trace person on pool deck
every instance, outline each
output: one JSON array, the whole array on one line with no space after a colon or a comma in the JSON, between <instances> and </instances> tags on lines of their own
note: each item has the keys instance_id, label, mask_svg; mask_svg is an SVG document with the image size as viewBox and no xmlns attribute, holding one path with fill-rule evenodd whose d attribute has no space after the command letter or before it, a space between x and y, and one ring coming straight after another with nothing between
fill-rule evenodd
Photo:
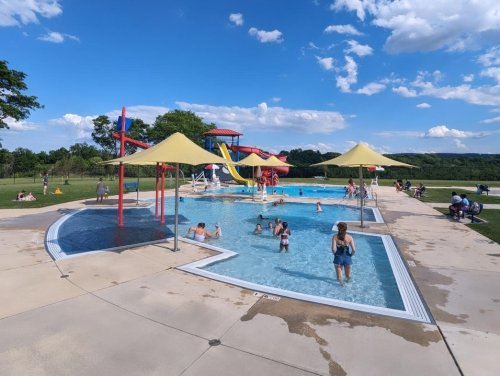
<instances>
[{"instance_id":1,"label":"person on pool deck","mask_svg":"<svg viewBox=\"0 0 500 376\"><path fill-rule=\"evenodd\" d=\"M318 201L316 204L316 210L318 213L323 211L321 205L322 204Z\"/></svg>"},{"instance_id":2,"label":"person on pool deck","mask_svg":"<svg viewBox=\"0 0 500 376\"><path fill-rule=\"evenodd\" d=\"M104 182L102 177L100 177L98 182L96 186L96 196L97 198L96 202L98 203L102 203L103 201L104 196L106 192L106 186Z\"/></svg>"},{"instance_id":3,"label":"person on pool deck","mask_svg":"<svg viewBox=\"0 0 500 376\"><path fill-rule=\"evenodd\" d=\"M338 233L332 237L332 252L334 255L334 260L333 262L335 267L337 279L341 285L343 285L342 268L344 268L347 282L351 280L352 262L351 258L355 253L355 246L353 238L347 234L347 225L344 221L337 224Z\"/></svg>"},{"instance_id":4,"label":"person on pool deck","mask_svg":"<svg viewBox=\"0 0 500 376\"><path fill-rule=\"evenodd\" d=\"M187 238L190 235L192 231L194 232L193 239L194 240L200 242L204 242L207 237L210 238L214 236L210 232L205 229L205 223L197 223L199 224L195 227L190 227L186 235Z\"/></svg>"},{"instance_id":5,"label":"person on pool deck","mask_svg":"<svg viewBox=\"0 0 500 376\"><path fill-rule=\"evenodd\" d=\"M291 234L291 232L288 227L288 223L283 221L282 226L278 232L278 234L280 237L280 251L281 253L284 249L286 253L287 251L288 253L289 243L289 237Z\"/></svg>"},{"instance_id":6,"label":"person on pool deck","mask_svg":"<svg viewBox=\"0 0 500 376\"><path fill-rule=\"evenodd\" d=\"M256 225L256 226L254 230L254 234L261 234L262 232L262 227L260 223L259 223L257 224Z\"/></svg>"}]
</instances>

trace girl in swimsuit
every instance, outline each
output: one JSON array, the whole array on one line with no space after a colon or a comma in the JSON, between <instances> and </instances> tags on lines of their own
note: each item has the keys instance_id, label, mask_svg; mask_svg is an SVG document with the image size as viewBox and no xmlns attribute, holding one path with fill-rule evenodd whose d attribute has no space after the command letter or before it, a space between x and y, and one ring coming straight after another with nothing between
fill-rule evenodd
<instances>
[{"instance_id":1,"label":"girl in swimsuit","mask_svg":"<svg viewBox=\"0 0 500 376\"><path fill-rule=\"evenodd\" d=\"M197 223L199 224L195 227L190 227L186 235L187 238L190 235L192 231L194 232L193 239L194 240L200 242L204 242L206 238L206 237L211 238L213 235L205 229L205 223Z\"/></svg>"},{"instance_id":2,"label":"girl in swimsuit","mask_svg":"<svg viewBox=\"0 0 500 376\"><path fill-rule=\"evenodd\" d=\"M333 262L335 266L337 279L341 285L343 285L342 274L342 268L346 269L345 270L346 279L348 282L351 278L351 268L352 262L351 258L355 253L355 246L353 238L350 235L346 234L347 226L345 222L340 222L337 224L338 232L332 239L332 252L334 255L334 260Z\"/></svg>"},{"instance_id":3,"label":"girl in swimsuit","mask_svg":"<svg viewBox=\"0 0 500 376\"><path fill-rule=\"evenodd\" d=\"M291 235L291 231L288 228L288 223L283 221L282 226L279 230L278 234L280 237L280 252L284 251L283 250L284 248L285 252L288 252L289 245L289 241L288 237Z\"/></svg>"}]
</instances>

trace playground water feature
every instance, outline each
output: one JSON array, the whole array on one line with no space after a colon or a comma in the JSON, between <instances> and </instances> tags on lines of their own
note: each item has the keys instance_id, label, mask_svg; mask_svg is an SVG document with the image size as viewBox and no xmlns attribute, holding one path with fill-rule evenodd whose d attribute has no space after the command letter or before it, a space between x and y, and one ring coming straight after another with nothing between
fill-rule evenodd
<instances>
[{"instance_id":1,"label":"playground water feature","mask_svg":"<svg viewBox=\"0 0 500 376\"><path fill-rule=\"evenodd\" d=\"M274 207L269 204L254 204L226 198L204 197L196 199L186 197L180 204L180 236L184 235L190 227L204 221L209 231L215 230L215 223L219 224L223 231L223 237L209 240L204 245L223 252L218 256L178 267L183 270L259 291L343 307L425 321L429 321L422 303L415 308L412 303L418 295L390 237L352 233L358 248L354 261L353 281L342 288L336 281L331 250L332 224L338 220L353 221L359 219L359 209L340 205L323 205L323 212L317 213L313 204L288 203ZM110 238L120 239L114 246L121 247L125 246L124 238L117 237L117 231L124 235L128 230L118 230L110 237L108 230L116 226L116 209L87 209L76 213L59 226L59 234L54 234L65 255L73 255L81 251L86 252L106 248ZM153 242L172 234L170 230L172 222L171 216L167 217L167 226L161 226L153 217L154 208L144 209L128 209L125 216L126 229L136 228L127 239L134 242ZM290 253L279 253L279 241L266 228L267 222L273 222L276 216L288 222L291 230ZM264 229L260 235L253 234L260 213L267 219L260 221ZM364 215L367 221L375 221L377 216L372 208L365 208ZM166 200L166 208L173 208L173 197ZM98 233L107 233L107 236L95 238ZM414 311L422 313L415 318ZM71 250L72 244L77 247Z\"/></svg>"}]
</instances>

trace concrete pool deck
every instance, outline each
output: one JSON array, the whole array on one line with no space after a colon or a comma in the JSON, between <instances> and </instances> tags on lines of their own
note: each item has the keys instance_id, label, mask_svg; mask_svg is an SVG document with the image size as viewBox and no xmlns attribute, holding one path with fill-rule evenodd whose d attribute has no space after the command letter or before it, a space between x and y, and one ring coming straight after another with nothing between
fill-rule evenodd
<instances>
[{"instance_id":1,"label":"concrete pool deck","mask_svg":"<svg viewBox=\"0 0 500 376\"><path fill-rule=\"evenodd\" d=\"M181 243L181 252L172 253L167 248L171 244L161 244L122 251L93 254L54 262L45 251L44 238L47 227L67 211L85 206L83 201L36 209L0 210L0 375L202 375L461 375L499 375L500 365L496 359L500 341L500 246L462 224L451 221L426 204L388 187L378 187L378 204L386 223L369 225L365 231L382 232L392 235L435 320L436 324L426 324L264 295L176 270L176 266L210 256L213 252L191 244ZM209 345L211 339L220 339L220 346Z\"/></svg>"}]
</instances>

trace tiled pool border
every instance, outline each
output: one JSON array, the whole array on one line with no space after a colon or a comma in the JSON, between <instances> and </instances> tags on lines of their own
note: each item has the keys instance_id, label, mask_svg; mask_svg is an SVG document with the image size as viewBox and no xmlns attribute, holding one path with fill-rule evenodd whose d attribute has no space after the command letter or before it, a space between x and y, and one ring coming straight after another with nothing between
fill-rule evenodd
<instances>
[{"instance_id":1,"label":"tiled pool border","mask_svg":"<svg viewBox=\"0 0 500 376\"><path fill-rule=\"evenodd\" d=\"M214 256L176 267L180 270L212 279L253 290L265 293L288 297L299 300L323 304L331 306L411 320L426 323L432 323L433 320L426 306L423 302L419 293L415 286L391 236L387 235L373 234L350 231L352 233L378 237L382 239L405 309L401 310L374 306L335 299L315 296L262 285L218 274L201 269L207 265L227 259L235 256L239 253L230 250L199 242L185 238L181 238L184 242L197 245L220 253Z\"/></svg>"}]
</instances>

